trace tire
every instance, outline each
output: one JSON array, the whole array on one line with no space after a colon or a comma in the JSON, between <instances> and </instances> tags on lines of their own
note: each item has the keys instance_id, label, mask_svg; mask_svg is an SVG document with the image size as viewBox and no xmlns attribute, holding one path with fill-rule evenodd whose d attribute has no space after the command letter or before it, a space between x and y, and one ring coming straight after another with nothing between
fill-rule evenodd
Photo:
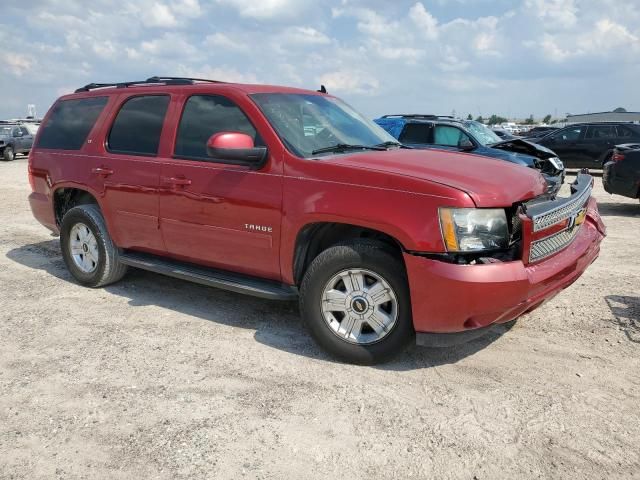
<instances>
[{"instance_id":1,"label":"tire","mask_svg":"<svg viewBox=\"0 0 640 480\"><path fill-rule=\"evenodd\" d=\"M13 161L15 157L15 152L12 146L6 146L3 152L3 159L6 161Z\"/></svg>"},{"instance_id":2,"label":"tire","mask_svg":"<svg viewBox=\"0 0 640 480\"><path fill-rule=\"evenodd\" d=\"M364 240L357 240L328 248L315 258L304 275L300 290L300 309L304 323L312 336L322 348L341 360L358 364L373 364L383 362L400 353L415 336L412 320L409 286L403 262L382 243ZM393 322L379 322L378 318L393 319ZM375 303L388 298L392 299L384 304ZM330 295L335 302L327 302ZM335 312L326 312L337 307Z\"/></svg>"},{"instance_id":3,"label":"tire","mask_svg":"<svg viewBox=\"0 0 640 480\"><path fill-rule=\"evenodd\" d=\"M75 279L82 285L95 288L104 286L118 281L126 274L127 266L119 262L119 250L114 244L110 237L103 217L98 206L94 204L87 204L74 207L65 214L62 221L60 241L63 258L68 269Z\"/></svg>"}]
</instances>

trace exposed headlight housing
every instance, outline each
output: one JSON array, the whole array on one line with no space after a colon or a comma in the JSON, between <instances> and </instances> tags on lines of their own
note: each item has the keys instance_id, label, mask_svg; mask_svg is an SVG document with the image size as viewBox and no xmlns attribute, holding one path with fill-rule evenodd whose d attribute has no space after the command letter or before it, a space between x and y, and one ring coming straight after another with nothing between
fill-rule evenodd
<instances>
[{"instance_id":1,"label":"exposed headlight housing","mask_svg":"<svg viewBox=\"0 0 640 480\"><path fill-rule=\"evenodd\" d=\"M447 251L452 252L472 252L503 249L509 246L509 231L505 209L452 208L440 208L439 212L442 235Z\"/></svg>"},{"instance_id":2,"label":"exposed headlight housing","mask_svg":"<svg viewBox=\"0 0 640 480\"><path fill-rule=\"evenodd\" d=\"M551 157L548 159L553 166L558 170L563 170L564 168L563 162L561 161L559 157Z\"/></svg>"}]
</instances>

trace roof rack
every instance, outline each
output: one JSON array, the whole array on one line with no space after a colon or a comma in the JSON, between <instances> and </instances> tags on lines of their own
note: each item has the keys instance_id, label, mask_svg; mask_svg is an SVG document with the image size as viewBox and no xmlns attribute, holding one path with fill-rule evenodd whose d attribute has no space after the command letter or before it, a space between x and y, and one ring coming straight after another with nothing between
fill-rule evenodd
<instances>
[{"instance_id":1,"label":"roof rack","mask_svg":"<svg viewBox=\"0 0 640 480\"><path fill-rule=\"evenodd\" d=\"M387 118L396 117L405 118L428 119L434 120L439 119L450 119L455 120L456 118L452 116L443 115L425 114L390 114L388 115L383 115L382 119L383 118Z\"/></svg>"},{"instance_id":2,"label":"roof rack","mask_svg":"<svg viewBox=\"0 0 640 480\"><path fill-rule=\"evenodd\" d=\"M139 86L153 84L176 85L191 85L197 82L224 83L216 80L196 78L184 77L169 77L153 76L145 80L125 82L107 83L91 83L79 88L75 90L75 93L86 92L96 89L112 87L119 88L126 88L132 86Z\"/></svg>"}]
</instances>

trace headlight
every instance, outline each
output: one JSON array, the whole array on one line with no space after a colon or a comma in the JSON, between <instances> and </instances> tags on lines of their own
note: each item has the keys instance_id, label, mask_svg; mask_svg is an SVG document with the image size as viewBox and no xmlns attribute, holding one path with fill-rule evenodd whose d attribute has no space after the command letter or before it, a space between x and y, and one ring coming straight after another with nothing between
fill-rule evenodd
<instances>
[{"instance_id":1,"label":"headlight","mask_svg":"<svg viewBox=\"0 0 640 480\"><path fill-rule=\"evenodd\" d=\"M443 239L448 252L468 252L500 249L508 247L509 233L505 210L499 209L453 208L439 208L440 221Z\"/></svg>"},{"instance_id":2,"label":"headlight","mask_svg":"<svg viewBox=\"0 0 640 480\"><path fill-rule=\"evenodd\" d=\"M550 157L549 160L556 170L564 170L564 165L561 160L557 157Z\"/></svg>"}]
</instances>

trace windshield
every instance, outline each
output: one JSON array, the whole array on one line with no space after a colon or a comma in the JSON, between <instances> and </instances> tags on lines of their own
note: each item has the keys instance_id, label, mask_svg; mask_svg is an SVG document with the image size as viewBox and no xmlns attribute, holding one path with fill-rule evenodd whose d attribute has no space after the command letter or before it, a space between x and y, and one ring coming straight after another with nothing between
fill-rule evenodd
<instances>
[{"instance_id":1,"label":"windshield","mask_svg":"<svg viewBox=\"0 0 640 480\"><path fill-rule=\"evenodd\" d=\"M319 95L272 93L260 93L251 95L289 150L296 155L305 158L321 154L318 150L325 149L339 144L350 145L374 146L388 142L398 144L397 140L371 121L366 119L346 104L334 98ZM321 152L325 154L336 152Z\"/></svg>"},{"instance_id":2,"label":"windshield","mask_svg":"<svg viewBox=\"0 0 640 480\"><path fill-rule=\"evenodd\" d=\"M14 126L0 126L0 135L11 135L13 127Z\"/></svg>"},{"instance_id":3,"label":"windshield","mask_svg":"<svg viewBox=\"0 0 640 480\"><path fill-rule=\"evenodd\" d=\"M465 125L474 136L481 144L485 146L496 143L503 140L490 129L483 124L479 122L475 121L465 121Z\"/></svg>"}]
</instances>

